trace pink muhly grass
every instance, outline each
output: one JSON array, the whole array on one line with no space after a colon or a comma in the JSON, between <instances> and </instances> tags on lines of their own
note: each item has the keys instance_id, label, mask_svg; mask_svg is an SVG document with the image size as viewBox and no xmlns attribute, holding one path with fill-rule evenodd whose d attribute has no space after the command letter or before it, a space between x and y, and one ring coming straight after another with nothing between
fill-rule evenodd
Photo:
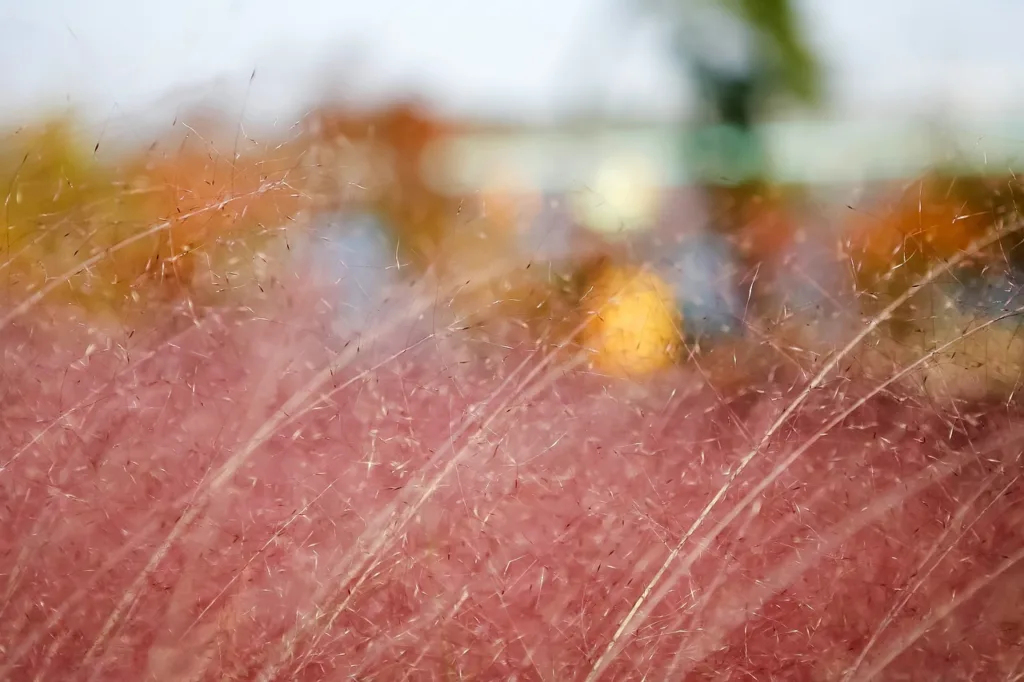
<instances>
[{"instance_id":1,"label":"pink muhly grass","mask_svg":"<svg viewBox=\"0 0 1024 682\"><path fill-rule=\"evenodd\" d=\"M283 279L262 307L168 313L163 322L112 334L40 308L12 320L0 331L4 375L0 435L0 680L507 680L854 680L1009 680L1021 674L1024 587L1020 456L1024 424L1015 408L955 411L852 376L827 377L809 393L805 374L758 380L739 392L720 393L692 364L647 383L598 377L572 356L521 338L484 339L440 322L436 293L409 289L359 334L332 327L331 289L299 276Z\"/></svg>"}]
</instances>

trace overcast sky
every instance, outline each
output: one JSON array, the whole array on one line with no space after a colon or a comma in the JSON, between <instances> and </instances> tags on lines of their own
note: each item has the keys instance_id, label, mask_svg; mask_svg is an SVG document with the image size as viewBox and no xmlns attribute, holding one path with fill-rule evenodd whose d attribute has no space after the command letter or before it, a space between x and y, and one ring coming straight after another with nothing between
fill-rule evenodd
<instances>
[{"instance_id":1,"label":"overcast sky","mask_svg":"<svg viewBox=\"0 0 1024 682\"><path fill-rule=\"evenodd\" d=\"M313 89L315 77L330 77L355 96L379 96L412 89L452 112L546 117L596 103L634 113L666 114L685 106L685 96L676 84L662 33L656 24L637 22L633 30L626 0L109 0L0 0L1 119L17 123L42 109L72 104L100 117L175 106L181 98L196 93L232 92L244 98L251 116L289 116ZM977 115L1006 115L1024 108L1024 48L1018 34L1024 23L1024 1L996 0L803 0L804 19L830 71L834 105L843 115L862 116L920 111L931 107Z\"/></svg>"}]
</instances>

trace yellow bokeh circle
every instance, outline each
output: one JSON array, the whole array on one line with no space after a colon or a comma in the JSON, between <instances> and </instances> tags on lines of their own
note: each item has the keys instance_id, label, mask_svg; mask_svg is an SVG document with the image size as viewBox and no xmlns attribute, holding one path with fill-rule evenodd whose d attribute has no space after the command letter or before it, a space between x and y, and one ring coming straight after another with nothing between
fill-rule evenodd
<instances>
[{"instance_id":1,"label":"yellow bokeh circle","mask_svg":"<svg viewBox=\"0 0 1024 682\"><path fill-rule=\"evenodd\" d=\"M582 333L584 345L592 355L594 366L609 373L620 375L648 374L664 368L675 362L680 348L682 319L670 287L655 273L639 268L607 266L594 275L584 299L584 305L591 315Z\"/></svg>"}]
</instances>

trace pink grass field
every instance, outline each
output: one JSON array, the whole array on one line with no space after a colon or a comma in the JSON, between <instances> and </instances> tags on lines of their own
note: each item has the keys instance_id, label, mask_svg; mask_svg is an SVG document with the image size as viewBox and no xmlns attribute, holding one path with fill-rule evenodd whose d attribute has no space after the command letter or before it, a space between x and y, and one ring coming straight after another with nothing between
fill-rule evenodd
<instances>
[{"instance_id":1,"label":"pink grass field","mask_svg":"<svg viewBox=\"0 0 1024 682\"><path fill-rule=\"evenodd\" d=\"M1020 479L1024 421L1013 407L943 409L854 378L829 375L808 392L811 374L789 373L723 395L691 364L648 382L603 379L567 354L515 337L486 340L435 322L438 300L409 289L358 335L331 327L330 288L297 276L269 294L264 306L166 315L162 322L102 333L43 305L6 322L0 332L3 377L0 402L0 679L50 681L353 680L1013 680L1024 676L1024 490Z\"/></svg>"}]
</instances>

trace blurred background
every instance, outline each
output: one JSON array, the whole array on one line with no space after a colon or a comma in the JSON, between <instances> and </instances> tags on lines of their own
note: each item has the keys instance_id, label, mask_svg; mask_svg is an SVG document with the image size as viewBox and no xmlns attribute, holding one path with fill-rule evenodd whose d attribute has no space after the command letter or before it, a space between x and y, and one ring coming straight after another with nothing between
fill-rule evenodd
<instances>
[{"instance_id":1,"label":"blurred background","mask_svg":"<svg viewBox=\"0 0 1024 682\"><path fill-rule=\"evenodd\" d=\"M512 126L508 135L467 138L460 149L470 167L500 154L545 184L573 187L583 180L574 169L605 146L649 154L669 146L674 124L700 116L700 81L684 63L696 55L722 70L751 70L759 60L748 30L721 16L719 5L751 22L741 0L569 0L555 4L537 1L473 3L462 0L356 2L240 0L149 2L40 0L30 3L4 2L0 8L0 59L4 61L2 122L12 125L68 106L100 123L146 120L153 126L167 125L185 106L199 101L224 108L225 115L263 126L290 126L326 95L365 105L413 95L423 100L440 116ZM955 1L882 0L778 3L762 2L766 14L791 12L794 37L821 66L821 95L813 112L779 102L763 117L775 123L767 136L779 150L780 173L817 178L852 177L923 163L930 130L942 130L965 146L1020 151L1024 76L1015 28L1024 18L1024 7L1001 0ZM655 155L660 172L674 180L686 174L664 153ZM570 133L599 124L606 132L596 140L581 140ZM545 149L551 152L543 163L534 158Z\"/></svg>"},{"instance_id":2,"label":"blurred background","mask_svg":"<svg viewBox=\"0 0 1024 682\"><path fill-rule=\"evenodd\" d=\"M690 334L736 332L759 297L754 291L774 251L797 252L808 243L808 232L834 232L851 211L869 213L863 197L936 168L974 177L1010 177L1024 149L1024 53L1016 40L1024 6L1002 0L828 0L588 0L495 2L386 0L377 3L249 0L179 0L173 3L50 0L22 3L0 3L0 122L15 136L41 121L73 120L84 160L123 159L168 139L198 141L201 172L176 170L202 187L214 187L220 162L229 165L233 193L247 153L257 194L271 205L258 223L262 230L309 213L328 246L320 255L352 283L346 307L362 319L376 306L373 293L400 271L455 271L499 261L518 248L529 261L626 252L633 261L653 264L672 291ZM205 226L162 255L177 271L207 234ZM173 195L161 216L182 214L182 198L203 192L157 174ZM263 185L276 171L291 190L279 196ZM25 176L16 151L7 166L12 178ZM181 155L164 151L161 164L181 164ZM816 279L828 278L832 266L812 257L822 267ZM541 307L524 293L523 310ZM153 159L134 167L152 175ZM570 266L566 282L588 266ZM253 215L246 207L232 223Z\"/></svg>"}]
</instances>

